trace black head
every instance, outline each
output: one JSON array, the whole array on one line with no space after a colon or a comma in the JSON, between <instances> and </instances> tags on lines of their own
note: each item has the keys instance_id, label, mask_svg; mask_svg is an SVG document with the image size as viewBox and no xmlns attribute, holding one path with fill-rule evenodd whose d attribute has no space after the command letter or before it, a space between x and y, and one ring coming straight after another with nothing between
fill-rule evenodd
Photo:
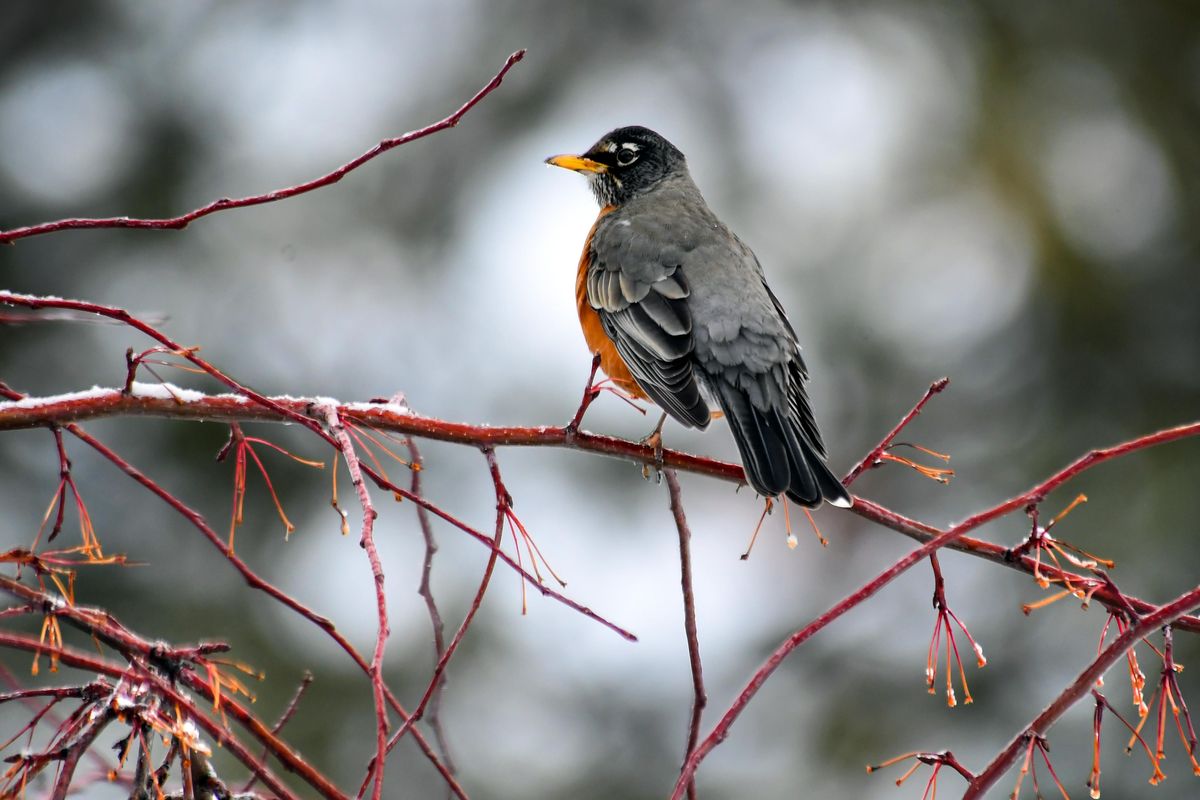
<instances>
[{"instance_id":1,"label":"black head","mask_svg":"<svg viewBox=\"0 0 1200 800\"><path fill-rule=\"evenodd\" d=\"M593 191L601 205L619 205L638 195L654 188L669 176L686 169L685 157L674 145L652 130L639 126L627 126L608 133L582 155L562 155L549 158L545 162L585 174Z\"/></svg>"}]
</instances>

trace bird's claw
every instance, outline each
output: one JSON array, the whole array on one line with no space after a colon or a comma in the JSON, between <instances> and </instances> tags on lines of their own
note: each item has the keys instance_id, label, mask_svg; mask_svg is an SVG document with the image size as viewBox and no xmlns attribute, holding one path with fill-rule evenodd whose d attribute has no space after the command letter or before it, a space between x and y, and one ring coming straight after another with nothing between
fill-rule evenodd
<instances>
[{"instance_id":1,"label":"bird's claw","mask_svg":"<svg viewBox=\"0 0 1200 800\"><path fill-rule=\"evenodd\" d=\"M655 475L656 483L660 483L662 479L662 470L664 466L664 452L662 436L662 428L667 415L664 413L653 431L641 440L640 444L653 448L654 459L653 463L644 463L642 467L642 475L645 480L650 480L652 468Z\"/></svg>"},{"instance_id":2,"label":"bird's claw","mask_svg":"<svg viewBox=\"0 0 1200 800\"><path fill-rule=\"evenodd\" d=\"M662 478L662 469L664 465L663 458L663 449L661 432L657 430L641 440L641 444L652 447L654 452L654 463L644 463L641 468L643 479L650 480L652 468L656 478L656 482L661 482Z\"/></svg>"}]
</instances>

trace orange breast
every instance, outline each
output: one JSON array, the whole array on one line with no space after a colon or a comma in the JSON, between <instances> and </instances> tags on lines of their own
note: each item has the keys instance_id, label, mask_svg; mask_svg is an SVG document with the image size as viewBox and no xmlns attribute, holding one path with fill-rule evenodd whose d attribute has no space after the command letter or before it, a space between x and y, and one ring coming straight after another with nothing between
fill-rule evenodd
<instances>
[{"instance_id":1,"label":"orange breast","mask_svg":"<svg viewBox=\"0 0 1200 800\"><path fill-rule=\"evenodd\" d=\"M599 354L601 368L617 387L637 399L648 399L647 395L636 382L629 369L604 331L598 314L587 299L587 276L592 239L599 221L607 214L614 210L615 206L605 206L601 210L596 222L587 235L577 274L576 289L576 303L581 325L587 346L593 354Z\"/></svg>"}]
</instances>

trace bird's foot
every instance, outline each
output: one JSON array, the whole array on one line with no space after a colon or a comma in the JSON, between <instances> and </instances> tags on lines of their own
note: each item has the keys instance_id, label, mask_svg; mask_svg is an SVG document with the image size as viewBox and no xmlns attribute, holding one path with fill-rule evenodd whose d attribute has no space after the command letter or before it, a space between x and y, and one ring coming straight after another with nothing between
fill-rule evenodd
<instances>
[{"instance_id":1,"label":"bird's foot","mask_svg":"<svg viewBox=\"0 0 1200 800\"><path fill-rule=\"evenodd\" d=\"M647 463L642 465L642 477L649 481L652 469L656 477L656 482L661 482L662 476L662 469L664 465L663 454L662 428L668 415L664 412L652 432L640 440L640 444L653 447L654 459L653 464Z\"/></svg>"}]
</instances>

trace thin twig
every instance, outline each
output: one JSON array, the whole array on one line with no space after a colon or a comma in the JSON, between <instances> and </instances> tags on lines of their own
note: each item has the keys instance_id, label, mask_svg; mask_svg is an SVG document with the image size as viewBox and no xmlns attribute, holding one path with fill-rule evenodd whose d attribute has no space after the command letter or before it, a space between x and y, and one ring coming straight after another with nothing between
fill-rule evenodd
<instances>
[{"instance_id":1,"label":"thin twig","mask_svg":"<svg viewBox=\"0 0 1200 800\"><path fill-rule=\"evenodd\" d=\"M31 308L64 308L94 314L117 321L134 329L157 341L170 352L188 361L240 395L259 405L272 410L286 418L309 429L333 445L331 439L307 413L277 403L242 384L196 354L197 348L185 346L171 339L154 327L121 308L85 301L43 297L0 291L0 302ZM132 379L137 364L136 360L130 363L125 388L121 393L130 396L135 385ZM163 383L172 402L183 403L175 387Z\"/></svg>"},{"instance_id":2,"label":"thin twig","mask_svg":"<svg viewBox=\"0 0 1200 800\"><path fill-rule=\"evenodd\" d=\"M589 608L546 585L522 566L512 557L498 548L493 539L455 517L438 506L383 477L363 464L363 473L371 478L379 486L417 504L462 531L475 540L489 547L501 560L537 591L544 596L549 597L609 629L628 641L638 641L637 636Z\"/></svg>"},{"instance_id":3,"label":"thin twig","mask_svg":"<svg viewBox=\"0 0 1200 800\"><path fill-rule=\"evenodd\" d=\"M386 642L390 634L386 600L384 571L374 540L373 527L377 514L364 481L355 448L334 404L320 406L329 430L340 445L340 450L360 502L363 518L359 545L367 552L375 589L378 622L376 641L369 672L373 690L376 714L376 752L374 760L374 777L373 800L382 800L389 723L383 676L383 660Z\"/></svg>"},{"instance_id":4,"label":"thin twig","mask_svg":"<svg viewBox=\"0 0 1200 800\"><path fill-rule=\"evenodd\" d=\"M511 504L511 497L503 483L494 453L490 448L482 448L488 464L496 491L497 515L491 553L475 595L464 618L449 645L441 655L423 694L413 712L399 727L388 742L388 751L394 748L406 733L414 729L415 723L422 718L443 681L447 666L467 632L481 605L491 579L499 555L507 511ZM371 774L371 764L360 788L360 795Z\"/></svg>"},{"instance_id":5,"label":"thin twig","mask_svg":"<svg viewBox=\"0 0 1200 800\"><path fill-rule=\"evenodd\" d=\"M409 718L397 729L388 745L390 751L423 715L442 681L447 666L467 632L481 606L485 594L489 586L499 554L503 535L506 513L511 505L511 498L501 478L494 451L484 447L483 452L487 460L496 491L496 507L497 513L492 551L473 599L463 620L450 643L439 659L420 701Z\"/></svg>"},{"instance_id":6,"label":"thin twig","mask_svg":"<svg viewBox=\"0 0 1200 800\"><path fill-rule=\"evenodd\" d=\"M166 702L180 706L197 725L224 747L247 768L260 771L261 779L270 790L285 800L295 800L296 795L290 791L268 770L258 762L239 740L230 733L224 725L215 723L202 714L192 701L153 671L138 670L135 679L150 682L154 690L163 696ZM233 717L264 743L268 743L287 768L301 776L323 796L332 800L344 800L345 796L290 749L274 737L236 701L223 696L221 705L225 713ZM61 664L119 679L128 677L133 667L114 665L89 653L65 646L47 644L34 637L0 631L0 648L4 648L53 655ZM210 686L188 669L178 674L188 688L211 701L213 697Z\"/></svg>"},{"instance_id":7,"label":"thin twig","mask_svg":"<svg viewBox=\"0 0 1200 800\"><path fill-rule=\"evenodd\" d=\"M438 550L429 512L423 506L414 504L426 548L418 594L424 599L431 624L435 651L435 670L446 650L444 635L444 624L431 588L431 576L434 557ZM425 717L441 752L442 760L452 775L456 770L441 723L440 714L441 699L446 681L446 676L443 670L433 687ZM413 495L423 497L421 478L424 465L420 450L413 438L409 437L406 441L412 463L410 490ZM414 711L414 716L420 712L419 708ZM494 565L494 557L488 560Z\"/></svg>"},{"instance_id":8,"label":"thin twig","mask_svg":"<svg viewBox=\"0 0 1200 800\"><path fill-rule=\"evenodd\" d=\"M104 644L118 652L134 666L124 669L110 665L104 669L105 661L63 662L70 665L124 678L134 669L139 678L148 672L164 672L173 675L194 691L216 702L219 689L213 680L200 677L189 667L189 663L204 667L203 657L228 650L227 644L212 642L193 646L175 647L137 635L103 610L61 602L53 595L0 575L0 590L19 598L29 600L46 609L50 609L55 616L87 634L96 642ZM327 796L338 795L331 783L297 756L232 698L223 692L220 696L220 706L241 723L257 738L290 770L298 774ZM46 652L55 652L54 648L43 644L40 649ZM263 772L266 764L257 763ZM249 763L252 771L257 764Z\"/></svg>"},{"instance_id":9,"label":"thin twig","mask_svg":"<svg viewBox=\"0 0 1200 800\"><path fill-rule=\"evenodd\" d=\"M87 219L81 218L64 219L0 232L0 244L8 244L23 238L70 229L123 228L158 229L182 229L195 220L216 212L279 201L336 183L347 174L380 155L394 148L456 126L471 109L498 87L509 70L524 57L526 50L520 50L510 55L497 74L471 98L454 112L440 121L397 137L383 140L353 160L322 176L297 185L257 195L236 199L222 198L176 217L156 219L121 217Z\"/></svg>"},{"instance_id":10,"label":"thin twig","mask_svg":"<svg viewBox=\"0 0 1200 800\"><path fill-rule=\"evenodd\" d=\"M1089 692L1101 676L1142 638L1159 627L1169 625L1184 614L1200 605L1200 585L1133 623L1093 660L1066 689L1050 702L973 780L962 798L968 800L981 797L1013 764L1030 734L1041 736L1071 707Z\"/></svg>"},{"instance_id":11,"label":"thin twig","mask_svg":"<svg viewBox=\"0 0 1200 800\"><path fill-rule=\"evenodd\" d=\"M1053 489L1092 466L1132 452L1200 433L1200 422L1147 435L1107 448L1093 450L1025 492L978 513L938 534L890 566L873 579L841 600L824 613L788 637L760 667L711 732L691 754L671 796L671 800L681 798L698 765L711 750L728 736L729 729L768 678L791 653L808 639L850 610L858 606L916 563L969 531L1015 510L1040 501ZM1185 614L1191 608L1184 608L1176 617Z\"/></svg>"},{"instance_id":12,"label":"thin twig","mask_svg":"<svg viewBox=\"0 0 1200 800\"><path fill-rule=\"evenodd\" d=\"M95 449L129 476L156 495L183 516L213 544L236 569L251 588L258 589L311 622L333 639L351 658L360 669L370 677L370 665L329 619L317 614L302 603L260 577L222 541L220 536L211 528L200 514L187 506L109 448L74 424L66 425L67 430ZM446 768L422 734L418 730L414 734L423 753L460 798L466 798L466 793ZM403 719L407 719L408 713L388 688L386 694L389 703Z\"/></svg>"},{"instance_id":13,"label":"thin twig","mask_svg":"<svg viewBox=\"0 0 1200 800\"><path fill-rule=\"evenodd\" d=\"M933 382L922 397L916 404L878 444L870 451L852 468L843 480L843 485L848 486L860 476L865 470L878 466L881 462L881 457L906 426L920 413L924 406L932 397L945 389L949 384L949 378L943 377Z\"/></svg>"},{"instance_id":14,"label":"thin twig","mask_svg":"<svg viewBox=\"0 0 1200 800\"><path fill-rule=\"evenodd\" d=\"M588 378L578 407L573 417L565 428L571 433L577 432L586 411L599 395L601 390L595 387L595 378L601 362L601 356L597 353L593 358Z\"/></svg>"},{"instance_id":15,"label":"thin twig","mask_svg":"<svg viewBox=\"0 0 1200 800\"><path fill-rule=\"evenodd\" d=\"M707 704L707 696L704 681L698 637L690 549L691 532L687 522L683 506L680 486L676 472L666 468L663 472L668 487L671 509L678 533L680 553L681 582L684 610L684 622L693 686L693 701L684 759L685 764L698 743L702 713ZM688 783L687 792L689 800L697 799L694 779Z\"/></svg>"},{"instance_id":16,"label":"thin twig","mask_svg":"<svg viewBox=\"0 0 1200 800\"><path fill-rule=\"evenodd\" d=\"M99 451L129 475L159 496L201 530L239 570L252 587L261 589L318 624L339 642L356 660L364 671L369 671L369 666L336 630L327 618L318 617L297 601L289 597L253 573L206 523L202 517L72 422L63 426ZM422 507L485 545L492 546L490 538L437 506L385 478L367 465L359 463L360 471L381 487ZM505 553L499 552L499 558L544 596L550 597L608 628L627 640L636 641L638 637L589 608L546 586ZM288 397L282 405L263 396L263 408L279 406L285 417L291 419L297 416L314 425L314 421L295 410L296 400ZM5 413L11 410L24 412L28 400L14 391L14 402L0 402L0 432L6 429L3 423ZM251 408L244 400L232 395L216 395L209 399L234 407ZM338 414L374 425L370 416L356 413L360 408L337 407ZM301 403L307 414L322 404L314 400ZM337 446L331 435L318 427L315 432L332 445ZM192 403L171 399L169 403L187 407ZM407 715L393 699L392 705L405 719ZM25 424L18 427L27 428L56 423L43 422L38 424ZM228 382L239 385L211 366L207 365ZM280 421L276 415L250 418ZM439 759L436 763L440 770L446 769ZM5 292L0 292L0 302L4 301ZM619 439L610 439L614 442L628 444Z\"/></svg>"},{"instance_id":17,"label":"thin twig","mask_svg":"<svg viewBox=\"0 0 1200 800\"><path fill-rule=\"evenodd\" d=\"M70 792L75 770L82 755L90 749L94 741L104 729L117 716L112 709L106 709L89 719L89 723L82 733L65 749L51 796L51 800L65 800Z\"/></svg>"},{"instance_id":18,"label":"thin twig","mask_svg":"<svg viewBox=\"0 0 1200 800\"><path fill-rule=\"evenodd\" d=\"M945 531L904 517L863 500L854 511L922 541L923 545L785 641L760 670L711 734L691 752L679 779L684 792L703 756L727 735L729 726L781 661L811 635L875 593L918 560L944 546L963 545L964 534L1009 513L1041 502L1047 493L1092 466L1152 446L1196 435L1200 432L1200 421L1157 432L1088 453L1027 491L980 512ZM562 428L489 428L448 423L382 407L356 405L336 412L381 428L479 446L514 445L553 445L614 455L648 463L663 461L670 466L743 482L744 474L737 466L680 453L655 453L651 448L616 439L585 434ZM59 423L45 415L47 406L63 405L67 419L85 418L79 407L94 404L96 416L113 413L112 408L123 403L139 403L143 412L184 417L191 415L163 405L194 407L173 394L171 398L139 396L137 392L120 394L116 399L105 393L89 393L50 399L44 404L23 402L0 404L0 429ZM253 401L253 406L238 398L204 398L227 403L234 419L270 419L306 417L306 412L251 392L186 352L180 353ZM514 564L490 540L429 503L377 476L364 465L361 471L381 485L409 498L484 542L532 583L534 579ZM0 292L0 300L35 307L93 308L90 304ZM1113 586L1086 580L1097 589L1091 594L1112 607L1149 605L1117 593ZM1004 555L1028 571L1027 557L1004 550ZM106 314L128 322L130 318L125 312L104 308ZM170 343L143 323L133 326ZM920 410L920 402L899 427ZM1196 625L1195 618L1187 618L1184 625ZM576 605L572 606L594 617L591 612ZM885 448L895 431L880 445ZM981 543L980 552L992 556ZM869 453L863 464L872 463Z\"/></svg>"},{"instance_id":19,"label":"thin twig","mask_svg":"<svg viewBox=\"0 0 1200 800\"><path fill-rule=\"evenodd\" d=\"M294 715L303 696L314 680L314 676L310 671L306 670L303 675L301 681L289 702L271 730L272 733L278 735ZM241 790L242 795L248 793L258 781L258 774L254 772ZM261 760L264 766L269 753L269 749L264 749Z\"/></svg>"}]
</instances>

